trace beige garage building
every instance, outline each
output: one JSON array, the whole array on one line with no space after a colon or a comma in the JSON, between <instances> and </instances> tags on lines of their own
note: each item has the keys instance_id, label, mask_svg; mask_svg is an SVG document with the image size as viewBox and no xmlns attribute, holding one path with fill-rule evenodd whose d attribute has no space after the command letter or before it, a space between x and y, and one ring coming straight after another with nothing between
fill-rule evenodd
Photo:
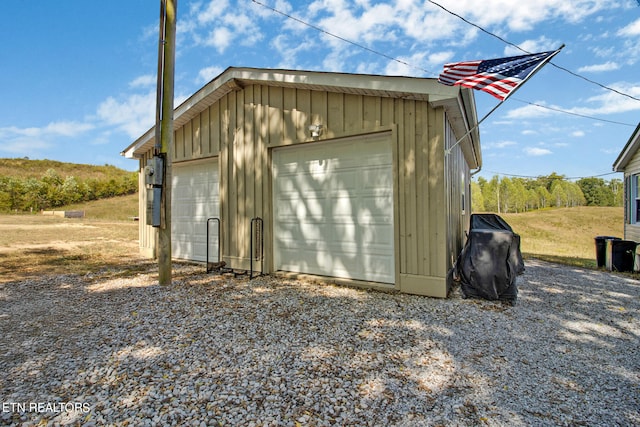
<instances>
[{"instance_id":1,"label":"beige garage building","mask_svg":"<svg viewBox=\"0 0 640 427\"><path fill-rule=\"evenodd\" d=\"M449 270L463 245L470 214L470 171L481 167L480 137L476 129L456 146L456 142L478 123L473 94L469 89L441 85L434 79L268 69L229 68L176 108L174 115L175 137L172 158L172 257L204 262L207 251L207 218L218 217L222 223L220 236L209 234L210 252L216 256L219 243L222 260L235 269L250 269L251 219L260 217L263 221L264 269L268 273L282 272L313 275L425 295L446 297L450 284ZM141 185L144 189L143 169L152 154L155 141L153 127L123 151L125 157L140 159ZM151 257L156 249L156 230L145 224L146 191L140 191L140 248Z\"/></svg>"}]
</instances>

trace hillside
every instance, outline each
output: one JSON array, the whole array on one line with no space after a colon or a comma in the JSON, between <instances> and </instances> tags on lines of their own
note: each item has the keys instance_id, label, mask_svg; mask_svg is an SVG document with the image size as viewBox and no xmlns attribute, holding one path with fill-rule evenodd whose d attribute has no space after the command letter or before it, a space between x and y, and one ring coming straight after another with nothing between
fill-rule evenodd
<instances>
[{"instance_id":1,"label":"hillside","mask_svg":"<svg viewBox=\"0 0 640 427\"><path fill-rule=\"evenodd\" d=\"M23 179L34 178L39 179L43 177L49 169L55 170L57 174L64 178L71 176L83 180L87 179L106 180L113 178L121 177L132 173L111 165L102 165L104 166L81 164L69 163L52 160L32 160L25 158L0 158L0 177L11 177Z\"/></svg>"},{"instance_id":2,"label":"hillside","mask_svg":"<svg viewBox=\"0 0 640 427\"><path fill-rule=\"evenodd\" d=\"M521 247L525 256L533 256L575 265L595 267L595 244L594 237L599 236L610 236L623 237L623 207L575 207L540 210L516 214L500 214L521 237Z\"/></svg>"},{"instance_id":3,"label":"hillside","mask_svg":"<svg viewBox=\"0 0 640 427\"><path fill-rule=\"evenodd\" d=\"M36 212L40 210L57 208L66 205L136 193L138 184L138 177L137 172L130 172L111 165L98 166L92 165L68 163L50 160L32 160L24 158L20 159L0 159L0 212Z\"/></svg>"}]
</instances>

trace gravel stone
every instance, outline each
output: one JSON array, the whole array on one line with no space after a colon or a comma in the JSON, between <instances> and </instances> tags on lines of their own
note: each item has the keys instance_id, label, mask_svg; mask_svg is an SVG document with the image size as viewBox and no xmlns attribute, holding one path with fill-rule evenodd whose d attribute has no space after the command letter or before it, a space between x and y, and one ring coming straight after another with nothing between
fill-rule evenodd
<instances>
[{"instance_id":1,"label":"gravel stone","mask_svg":"<svg viewBox=\"0 0 640 427\"><path fill-rule=\"evenodd\" d=\"M524 275L518 278L519 296L516 305L462 298L459 288L446 300L265 276L251 280L204 274L201 266L175 264L173 285L159 286L155 272L119 279L116 271L82 275L43 276L37 279L0 284L0 424L21 426L172 425L209 426L432 426L436 425L543 426L572 425L605 426L640 425L640 282L633 277L530 260Z\"/></svg>"}]
</instances>

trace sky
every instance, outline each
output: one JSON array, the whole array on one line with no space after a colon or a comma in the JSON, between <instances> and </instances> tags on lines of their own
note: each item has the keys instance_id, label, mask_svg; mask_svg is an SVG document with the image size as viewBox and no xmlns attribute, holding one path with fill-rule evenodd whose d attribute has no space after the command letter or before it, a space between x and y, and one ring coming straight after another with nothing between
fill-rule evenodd
<instances>
[{"instance_id":1,"label":"sky","mask_svg":"<svg viewBox=\"0 0 640 427\"><path fill-rule=\"evenodd\" d=\"M612 165L640 120L640 7L637 0L454 0L420 1L320 0L307 2L278 0L178 0L175 82L175 106L179 104L228 67L255 67L437 78L445 63L520 55L527 52L553 51L564 44L562 51L480 124L483 167L479 175L488 179L495 175L534 177L555 172L570 178L597 176L607 179L623 177L612 173ZM154 125L160 1L144 0L85 1L3 0L3 20L0 30L0 158L28 157L98 165L108 164L135 171L139 162L121 157L120 152ZM485 92L474 91L478 117L485 117L500 101Z\"/></svg>"}]
</instances>

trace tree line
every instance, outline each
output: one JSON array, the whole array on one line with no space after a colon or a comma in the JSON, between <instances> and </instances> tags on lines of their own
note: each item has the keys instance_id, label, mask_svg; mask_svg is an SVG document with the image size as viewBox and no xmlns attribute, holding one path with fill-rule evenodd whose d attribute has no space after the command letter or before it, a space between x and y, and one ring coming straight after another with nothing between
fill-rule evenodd
<instances>
[{"instance_id":1,"label":"tree line","mask_svg":"<svg viewBox=\"0 0 640 427\"><path fill-rule=\"evenodd\" d=\"M101 178L79 178L72 176L63 177L53 169L48 169L40 178L12 176L0 176L0 212L35 211L50 209L81 202L135 193L138 185L138 177L137 172L128 172Z\"/></svg>"},{"instance_id":2,"label":"tree line","mask_svg":"<svg viewBox=\"0 0 640 427\"><path fill-rule=\"evenodd\" d=\"M472 207L475 212L516 213L551 207L601 206L623 206L623 182L619 179L613 179L609 181L593 177L580 179L574 182L568 180L565 176L552 173L551 175L534 178L502 177L496 175L489 180L481 177L471 183Z\"/></svg>"}]
</instances>

